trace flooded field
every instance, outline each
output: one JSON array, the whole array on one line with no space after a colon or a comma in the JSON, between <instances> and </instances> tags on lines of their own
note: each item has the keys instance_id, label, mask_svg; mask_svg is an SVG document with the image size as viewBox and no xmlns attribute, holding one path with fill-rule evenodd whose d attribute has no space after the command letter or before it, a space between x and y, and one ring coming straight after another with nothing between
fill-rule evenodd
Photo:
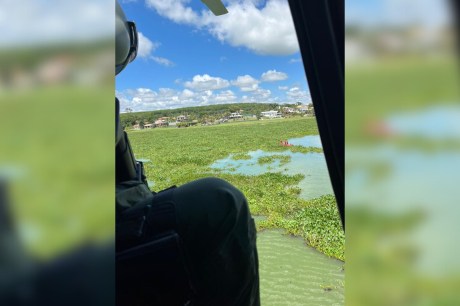
<instances>
[{"instance_id":1,"label":"flooded field","mask_svg":"<svg viewBox=\"0 0 460 306\"><path fill-rule=\"evenodd\" d=\"M344 305L344 271L342 270L343 262L328 257L313 248L306 245L303 239L286 235L283 230L267 230L258 233L258 246L260 267L261 295L262 305L295 305ZM333 193L323 153L294 153L288 150L281 152L266 152L262 150L250 151L244 159L238 159L238 156L232 155L214 162L211 167L231 174L258 175L268 172L278 172L291 175L301 174L306 177L299 182L298 186L301 190L300 197L307 200ZM318 135L310 135L305 137L289 139L290 144L297 146L321 148L321 142ZM270 162L261 162L262 158L273 157ZM262 216L256 216L256 222L264 219ZM290 157L281 159L280 155Z\"/></svg>"},{"instance_id":2,"label":"flooded field","mask_svg":"<svg viewBox=\"0 0 460 306\"><path fill-rule=\"evenodd\" d=\"M300 197L307 200L333 193L325 160L324 153L294 153L287 150L283 152L267 152L260 150L248 152L250 159L234 159L234 155L231 155L226 158L218 160L211 165L211 168L225 171L232 174L259 175L268 172L278 172L291 175L298 174L306 176L298 185L301 189ZM307 136L300 138L289 139L289 143L295 145L320 148L321 144L318 134L313 136ZM284 164L278 157L269 163L258 163L261 158L273 156L284 155L289 157L289 161Z\"/></svg>"},{"instance_id":3,"label":"flooded field","mask_svg":"<svg viewBox=\"0 0 460 306\"><path fill-rule=\"evenodd\" d=\"M261 215L255 217L261 230L258 234L261 297L263 306L320 305L344 305L344 279L343 262L334 258L343 258L343 238L333 197L327 195L333 194L316 124L312 118L294 118L281 121L261 121L212 127L181 129L158 129L130 133L130 138L137 157L144 158L146 174L153 189L159 190L206 176L215 176L226 180L244 192L253 213ZM285 234L288 228L296 230L297 237ZM304 242L314 237L315 249ZM280 139L288 141L291 147L282 147ZM294 213L288 221L288 212Z\"/></svg>"}]
</instances>

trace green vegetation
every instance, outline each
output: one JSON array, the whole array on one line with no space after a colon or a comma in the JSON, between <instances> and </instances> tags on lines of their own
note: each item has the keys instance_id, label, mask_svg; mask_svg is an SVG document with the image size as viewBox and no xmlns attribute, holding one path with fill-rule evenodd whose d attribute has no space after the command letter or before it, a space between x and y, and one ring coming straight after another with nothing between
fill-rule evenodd
<instances>
[{"instance_id":1,"label":"green vegetation","mask_svg":"<svg viewBox=\"0 0 460 306\"><path fill-rule=\"evenodd\" d=\"M245 153L237 153L232 156L234 160L247 160L251 159L251 156L249 154Z\"/></svg>"},{"instance_id":2,"label":"green vegetation","mask_svg":"<svg viewBox=\"0 0 460 306\"><path fill-rule=\"evenodd\" d=\"M265 156L258 158L258 164L264 165L262 164L268 164L272 163L276 160L279 160L280 162L280 166L287 164L290 161L291 157L286 155L268 155L270 156Z\"/></svg>"},{"instance_id":3,"label":"green vegetation","mask_svg":"<svg viewBox=\"0 0 460 306\"><path fill-rule=\"evenodd\" d=\"M144 164L147 177L155 183L153 190L160 190L175 184L180 185L199 178L213 176L227 180L241 190L247 198L252 214L266 216L267 220L258 228L283 228L292 234L301 236L310 244L329 256L344 260L344 239L334 198L330 196L308 201L299 198L300 188L296 185L303 179L303 175L287 175L279 173L266 173L255 176L231 174L209 168L214 161L227 157L231 154L237 159L246 159L250 156L246 153L260 149L269 152L280 152L288 150L295 152L311 152L313 148L305 148L297 146L285 147L279 145L279 140L318 134L315 118L293 118L291 119L254 121L202 127L192 127L185 129L159 129L131 131L129 135L136 157L148 159L154 163ZM269 159L280 159L283 163L288 161L274 153ZM270 160L261 159L263 163Z\"/></svg>"},{"instance_id":4,"label":"green vegetation","mask_svg":"<svg viewBox=\"0 0 460 306\"><path fill-rule=\"evenodd\" d=\"M302 237L306 240L308 244L316 248L320 251L330 256L344 260L344 234L340 222L337 217L337 208L335 198L331 195L327 195L307 202L305 206L285 216L274 214L270 216L267 220L261 221L259 227L262 228L279 227L284 228L291 234Z\"/></svg>"},{"instance_id":5,"label":"green vegetation","mask_svg":"<svg viewBox=\"0 0 460 306\"><path fill-rule=\"evenodd\" d=\"M46 258L65 252L83 242L108 239L114 235L114 175L113 86L94 88L84 88L67 85L0 94L2 105L2 114L0 124L0 173L3 167L16 169L20 175L11 178L8 188L14 220L27 250L36 256Z\"/></svg>"}]
</instances>

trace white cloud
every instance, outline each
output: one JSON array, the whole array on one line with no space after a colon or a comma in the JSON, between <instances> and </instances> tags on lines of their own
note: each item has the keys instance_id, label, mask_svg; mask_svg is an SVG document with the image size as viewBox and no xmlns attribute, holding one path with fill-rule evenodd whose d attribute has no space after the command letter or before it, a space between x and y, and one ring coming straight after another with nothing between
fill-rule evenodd
<instances>
[{"instance_id":1,"label":"white cloud","mask_svg":"<svg viewBox=\"0 0 460 306\"><path fill-rule=\"evenodd\" d=\"M162 57L152 56L151 59L155 61L155 62L159 64L167 67L171 67L175 65L174 62L173 62L170 60Z\"/></svg>"},{"instance_id":2,"label":"white cloud","mask_svg":"<svg viewBox=\"0 0 460 306\"><path fill-rule=\"evenodd\" d=\"M171 67L175 65L171 60L162 57L156 56L153 55L153 52L160 46L160 42L154 42L152 41L141 32L138 32L138 36L139 42L137 55L141 58L146 59L150 59L161 65L168 67Z\"/></svg>"},{"instance_id":3,"label":"white cloud","mask_svg":"<svg viewBox=\"0 0 460 306\"><path fill-rule=\"evenodd\" d=\"M272 94L270 90L261 88L259 88L256 90L251 92L250 95L243 95L241 98L241 102L246 103L266 103L273 102L276 98L272 97Z\"/></svg>"},{"instance_id":4,"label":"white cloud","mask_svg":"<svg viewBox=\"0 0 460 306\"><path fill-rule=\"evenodd\" d=\"M177 23L190 24L194 24L198 25L200 22L200 18L198 14L189 7L185 5L190 1L186 0L171 0L167 1L161 0L146 0L146 5L151 8L157 11L158 14L162 16L172 20Z\"/></svg>"},{"instance_id":5,"label":"white cloud","mask_svg":"<svg viewBox=\"0 0 460 306\"><path fill-rule=\"evenodd\" d=\"M179 97L180 93L173 89L167 88L161 88L157 91L150 89L144 88L133 89L122 91L123 100L120 99L121 109L131 108L134 111L139 111L152 110L172 108L170 106L181 107L181 101L187 102L187 100Z\"/></svg>"},{"instance_id":6,"label":"white cloud","mask_svg":"<svg viewBox=\"0 0 460 306\"><path fill-rule=\"evenodd\" d=\"M216 95L215 96L214 100L218 103L220 104L229 103L235 103L237 99L236 95L230 90L224 90L226 91L222 91Z\"/></svg>"},{"instance_id":7,"label":"white cloud","mask_svg":"<svg viewBox=\"0 0 460 306\"><path fill-rule=\"evenodd\" d=\"M196 92L189 89L179 90L168 88L159 88L158 90L154 90L147 88L140 88L136 89L130 89L122 91L117 91L116 94L120 102L120 109L124 110L130 107L134 112L143 111L179 108L184 107L204 105L232 103L240 102L238 97L232 90L223 90L215 93L211 90Z\"/></svg>"},{"instance_id":8,"label":"white cloud","mask_svg":"<svg viewBox=\"0 0 460 306\"><path fill-rule=\"evenodd\" d=\"M203 75L195 75L192 80L193 81L188 81L184 83L185 87L195 90L201 91L222 89L227 87L231 85L230 84L228 80L223 79L219 77L214 77L207 75L209 74L205 74Z\"/></svg>"},{"instance_id":9,"label":"white cloud","mask_svg":"<svg viewBox=\"0 0 460 306\"><path fill-rule=\"evenodd\" d=\"M189 81L176 80L177 85L186 87L181 89L165 88L154 89L144 88L132 89L121 91L115 91L120 100L122 109L130 108L134 111L149 110L170 109L183 107L218 104L233 103L248 103L252 102L263 103L275 103L295 102L300 101L304 103L311 101L309 92L296 85L290 87L286 86L278 86L278 89L285 91L286 97L280 97L272 94L271 90L259 87L260 81L249 75L242 75L231 81L218 77L204 74L202 75L196 75ZM228 88L231 85L241 88L242 93L237 94ZM268 74L272 76L274 71Z\"/></svg>"},{"instance_id":10,"label":"white cloud","mask_svg":"<svg viewBox=\"0 0 460 306\"><path fill-rule=\"evenodd\" d=\"M193 10L187 6L189 0L173 0L169 1L159 0L146 0L147 6L155 10L158 14L171 20L177 23L190 25L200 29L205 29L219 40L235 47L245 47L258 54L267 55L286 55L298 52L299 48L295 31L289 7L288 2L284 0L267 0L263 6L262 1L231 1L227 6L229 13L218 17L214 16L211 12L204 10L200 13Z\"/></svg>"},{"instance_id":11,"label":"white cloud","mask_svg":"<svg viewBox=\"0 0 460 306\"><path fill-rule=\"evenodd\" d=\"M300 58L293 58L288 61L289 64L298 63L302 62L302 59Z\"/></svg>"},{"instance_id":12,"label":"white cloud","mask_svg":"<svg viewBox=\"0 0 460 306\"><path fill-rule=\"evenodd\" d=\"M261 77L262 81L269 82L279 81L284 80L288 78L287 74L283 72L279 72L275 70L270 70L264 73L263 73Z\"/></svg>"},{"instance_id":13,"label":"white cloud","mask_svg":"<svg viewBox=\"0 0 460 306\"><path fill-rule=\"evenodd\" d=\"M160 44L156 42L153 42L141 32L138 32L138 48L137 55L142 58L148 58L150 57L152 53Z\"/></svg>"},{"instance_id":14,"label":"white cloud","mask_svg":"<svg viewBox=\"0 0 460 306\"><path fill-rule=\"evenodd\" d=\"M151 89L147 88L138 88L137 91L142 94L148 93L152 93L153 91Z\"/></svg>"},{"instance_id":15,"label":"white cloud","mask_svg":"<svg viewBox=\"0 0 460 306\"><path fill-rule=\"evenodd\" d=\"M188 89L184 89L181 94L181 97L186 98L190 98L195 96L195 93L192 91Z\"/></svg>"},{"instance_id":16,"label":"white cloud","mask_svg":"<svg viewBox=\"0 0 460 306\"><path fill-rule=\"evenodd\" d=\"M273 102L277 100L277 97L272 97L271 92L270 90L266 89L259 88L255 91L251 92L251 94L249 95L243 95L240 100L240 102L245 103L268 103Z\"/></svg>"},{"instance_id":17,"label":"white cloud","mask_svg":"<svg viewBox=\"0 0 460 306\"><path fill-rule=\"evenodd\" d=\"M243 76L238 76L237 79L232 81L231 84L240 88L240 90L245 92L254 91L258 89L258 84L261 82L249 75L245 75Z\"/></svg>"},{"instance_id":18,"label":"white cloud","mask_svg":"<svg viewBox=\"0 0 460 306\"><path fill-rule=\"evenodd\" d=\"M288 96L293 97L297 97L302 95L302 92L299 87L293 87L289 89L286 93Z\"/></svg>"},{"instance_id":19,"label":"white cloud","mask_svg":"<svg viewBox=\"0 0 460 306\"><path fill-rule=\"evenodd\" d=\"M298 101L306 103L311 102L311 98L309 92L304 90L300 90L302 89L294 85L294 87L290 88L286 93L289 102L296 102Z\"/></svg>"},{"instance_id":20,"label":"white cloud","mask_svg":"<svg viewBox=\"0 0 460 306\"><path fill-rule=\"evenodd\" d=\"M177 92L173 89L169 88L159 88L159 94L163 97L173 97L176 93Z\"/></svg>"},{"instance_id":21,"label":"white cloud","mask_svg":"<svg viewBox=\"0 0 460 306\"><path fill-rule=\"evenodd\" d=\"M287 1L277 0L268 0L263 7L259 8L251 2L238 2L232 3L228 6L229 14L216 18L209 12L205 13L203 19L211 34L220 40L236 47L243 46L258 54L267 55L286 55L296 53L299 49L297 39L288 3Z\"/></svg>"},{"instance_id":22,"label":"white cloud","mask_svg":"<svg viewBox=\"0 0 460 306\"><path fill-rule=\"evenodd\" d=\"M253 96L260 99L268 99L271 95L271 91L267 89L264 89L260 88L258 89L252 93ZM259 102L264 102L262 101L261 101Z\"/></svg>"}]
</instances>

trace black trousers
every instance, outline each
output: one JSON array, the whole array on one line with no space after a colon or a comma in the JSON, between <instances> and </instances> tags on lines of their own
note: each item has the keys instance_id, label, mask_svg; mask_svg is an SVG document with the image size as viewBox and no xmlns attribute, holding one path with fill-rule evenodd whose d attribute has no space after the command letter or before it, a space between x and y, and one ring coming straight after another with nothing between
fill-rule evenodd
<instances>
[{"instance_id":1,"label":"black trousers","mask_svg":"<svg viewBox=\"0 0 460 306\"><path fill-rule=\"evenodd\" d=\"M205 178L155 194L150 200L142 202L141 206L148 202L152 206L151 217L147 217L147 231L152 237L163 229L154 228L157 224L162 223L158 216L163 214L173 219L175 231L180 238L180 252L184 259L171 262L184 263L193 291L192 305L225 305L260 306L258 263L258 257L256 245L256 231L254 221L250 214L247 202L243 194L236 188L224 180L213 178ZM131 186L123 189L117 196L117 214L121 215L139 205L128 199L143 194L142 186L137 186L138 191ZM142 252L145 262L151 263L160 261L164 258L170 258L175 256L163 256L162 252L176 252L171 249L162 245L149 262L145 260L146 252ZM123 292L125 286L129 286L133 282L123 280L123 275L117 273L117 291ZM145 271L145 264L132 258L137 265L130 265L124 270L130 273L137 269ZM116 301L126 301L118 304L132 303L128 295ZM164 265L159 265L156 269L165 269ZM159 274L151 276L161 278ZM133 291L132 295L140 296ZM149 223L149 219L155 220ZM135 274L130 275L134 278ZM162 208L156 211L158 207ZM168 205L172 206L171 210Z\"/></svg>"}]
</instances>

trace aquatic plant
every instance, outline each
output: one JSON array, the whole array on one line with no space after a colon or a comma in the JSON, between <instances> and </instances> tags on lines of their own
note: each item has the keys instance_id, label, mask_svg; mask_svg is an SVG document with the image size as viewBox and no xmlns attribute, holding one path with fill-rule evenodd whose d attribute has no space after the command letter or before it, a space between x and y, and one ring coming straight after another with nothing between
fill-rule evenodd
<instances>
[{"instance_id":1,"label":"aquatic plant","mask_svg":"<svg viewBox=\"0 0 460 306\"><path fill-rule=\"evenodd\" d=\"M300 190L297 185L305 176L300 174L292 175L271 172L258 175L245 175L212 169L209 167L215 161L232 155L233 159L246 159L250 156L246 153L260 149L271 152L302 152L314 149L297 146L285 147L279 146L279 139L299 137L318 134L315 120L311 118L296 118L279 121L254 121L202 127L192 127L185 129L170 128L135 131L128 132L136 157L150 159L152 162L145 165L146 174L155 184L156 191L175 185L180 185L195 179L212 176L227 180L241 190L246 196L252 214L267 216L266 220L259 223L258 228L284 228L290 233L302 237L311 245L327 255L343 260L344 238L333 196L307 201L299 198ZM289 161L290 155L274 154L265 158L259 159L259 163L270 162L278 158L283 164Z\"/></svg>"},{"instance_id":2,"label":"aquatic plant","mask_svg":"<svg viewBox=\"0 0 460 306\"><path fill-rule=\"evenodd\" d=\"M272 163L276 160L279 160L280 162L279 166L282 166L286 164L290 161L291 157L292 156L277 154L279 155L271 155L259 157L257 161L260 165L268 164Z\"/></svg>"}]
</instances>

